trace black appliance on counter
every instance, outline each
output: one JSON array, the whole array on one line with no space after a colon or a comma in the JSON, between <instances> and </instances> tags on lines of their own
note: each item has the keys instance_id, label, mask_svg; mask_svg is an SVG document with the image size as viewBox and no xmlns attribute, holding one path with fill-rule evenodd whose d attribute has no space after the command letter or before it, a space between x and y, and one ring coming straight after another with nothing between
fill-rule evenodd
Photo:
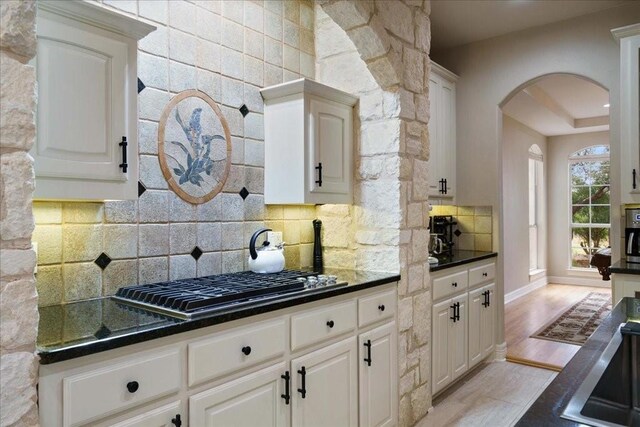
<instances>
[{"instance_id":1,"label":"black appliance on counter","mask_svg":"<svg viewBox=\"0 0 640 427\"><path fill-rule=\"evenodd\" d=\"M625 247L626 261L629 263L640 263L640 209L625 209Z\"/></svg>"},{"instance_id":2,"label":"black appliance on counter","mask_svg":"<svg viewBox=\"0 0 640 427\"><path fill-rule=\"evenodd\" d=\"M443 242L443 248L439 255L440 256L449 256L453 255L454 245L453 237L454 231L454 227L457 223L452 215L434 215L429 218L429 225L430 233L438 235Z\"/></svg>"},{"instance_id":3,"label":"black appliance on counter","mask_svg":"<svg viewBox=\"0 0 640 427\"><path fill-rule=\"evenodd\" d=\"M345 286L347 282L338 280L332 284L323 284L313 288L309 288L305 279L318 273L292 270L284 270L278 273L262 274L249 271L141 285L133 285L120 288L112 298L120 302L179 318L188 319L200 317L216 311L285 297L294 294L331 286Z\"/></svg>"}]
</instances>

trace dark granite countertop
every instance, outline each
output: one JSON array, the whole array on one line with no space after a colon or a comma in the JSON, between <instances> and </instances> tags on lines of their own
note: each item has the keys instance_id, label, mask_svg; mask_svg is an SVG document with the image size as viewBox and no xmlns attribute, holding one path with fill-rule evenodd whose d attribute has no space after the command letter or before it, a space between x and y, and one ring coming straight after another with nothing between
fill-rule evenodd
<instances>
[{"instance_id":1,"label":"dark granite countertop","mask_svg":"<svg viewBox=\"0 0 640 427\"><path fill-rule=\"evenodd\" d=\"M564 419L561 415L573 395L585 379L601 355L621 323L625 322L630 317L640 319L640 300L626 297L622 299L613 309L610 316L606 317L594 333L552 382L538 398L519 421L516 425L520 427L539 426L546 426L575 427L583 425L577 422Z\"/></svg>"},{"instance_id":2,"label":"dark granite countertop","mask_svg":"<svg viewBox=\"0 0 640 427\"><path fill-rule=\"evenodd\" d=\"M631 274L640 275L640 264L636 263L629 263L625 260L621 260L614 263L610 266L610 273L627 274Z\"/></svg>"},{"instance_id":3,"label":"dark granite countertop","mask_svg":"<svg viewBox=\"0 0 640 427\"><path fill-rule=\"evenodd\" d=\"M445 255L437 256L440 262L436 265L430 264L430 271L432 272L437 271L461 265L473 262L499 256L496 252L475 251L461 250L455 250L451 256Z\"/></svg>"},{"instance_id":4,"label":"dark granite countertop","mask_svg":"<svg viewBox=\"0 0 640 427\"><path fill-rule=\"evenodd\" d=\"M367 272L337 269L325 269L324 273L338 276L340 280L346 280L349 285L329 288L320 288L293 295L285 295L280 299L258 302L254 305L221 310L205 317L191 320L178 319L125 305L108 297L68 304L43 307L39 309L40 316L37 346L41 364L49 364L188 331L302 304L378 286L400 280L400 274Z\"/></svg>"}]
</instances>

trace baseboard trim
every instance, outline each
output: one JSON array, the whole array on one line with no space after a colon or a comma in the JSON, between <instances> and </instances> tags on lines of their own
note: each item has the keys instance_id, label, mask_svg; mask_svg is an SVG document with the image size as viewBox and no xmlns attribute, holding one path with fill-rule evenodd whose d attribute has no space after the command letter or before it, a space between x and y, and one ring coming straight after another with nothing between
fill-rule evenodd
<instances>
[{"instance_id":1,"label":"baseboard trim","mask_svg":"<svg viewBox=\"0 0 640 427\"><path fill-rule=\"evenodd\" d=\"M550 282L548 276L544 276L528 284L505 295L505 305L519 298L540 288L546 286Z\"/></svg>"},{"instance_id":2,"label":"baseboard trim","mask_svg":"<svg viewBox=\"0 0 640 427\"><path fill-rule=\"evenodd\" d=\"M550 370L557 372L562 371L563 367L557 366L558 365L549 364L542 362L538 362L526 359L515 357L507 356L506 361L519 364Z\"/></svg>"},{"instance_id":3,"label":"baseboard trim","mask_svg":"<svg viewBox=\"0 0 640 427\"><path fill-rule=\"evenodd\" d=\"M569 277L551 276L547 276L548 283L559 284L573 285L580 286L586 286L607 288L611 288L611 281L606 281L595 279L583 277Z\"/></svg>"},{"instance_id":4,"label":"baseboard trim","mask_svg":"<svg viewBox=\"0 0 640 427\"><path fill-rule=\"evenodd\" d=\"M507 352L507 346L506 341L504 342L496 345L495 350L495 358L494 360L503 362L506 360Z\"/></svg>"}]
</instances>

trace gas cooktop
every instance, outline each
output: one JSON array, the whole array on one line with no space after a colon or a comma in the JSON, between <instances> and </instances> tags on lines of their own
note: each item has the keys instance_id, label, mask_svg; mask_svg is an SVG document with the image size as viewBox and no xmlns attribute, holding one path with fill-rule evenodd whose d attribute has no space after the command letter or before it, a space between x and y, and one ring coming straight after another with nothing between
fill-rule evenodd
<instances>
[{"instance_id":1,"label":"gas cooktop","mask_svg":"<svg viewBox=\"0 0 640 427\"><path fill-rule=\"evenodd\" d=\"M204 316L212 312L256 303L329 286L345 286L347 282L316 280L316 273L292 270L285 270L279 273L265 274L242 272L142 285L121 287L113 298L118 301L183 319L191 319Z\"/></svg>"}]
</instances>

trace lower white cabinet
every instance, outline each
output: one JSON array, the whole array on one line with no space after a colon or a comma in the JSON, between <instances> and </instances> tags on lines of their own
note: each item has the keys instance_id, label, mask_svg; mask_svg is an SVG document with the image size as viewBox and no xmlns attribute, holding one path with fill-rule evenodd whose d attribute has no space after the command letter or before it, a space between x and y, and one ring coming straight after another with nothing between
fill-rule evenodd
<instances>
[{"instance_id":1,"label":"lower white cabinet","mask_svg":"<svg viewBox=\"0 0 640 427\"><path fill-rule=\"evenodd\" d=\"M614 306L624 297L635 297L636 293L640 293L640 276L628 274L619 274L617 273L612 275L612 302Z\"/></svg>"},{"instance_id":2,"label":"lower white cabinet","mask_svg":"<svg viewBox=\"0 0 640 427\"><path fill-rule=\"evenodd\" d=\"M365 427L369 426L388 427L395 425L398 411L397 398L397 331L395 322L391 322L360 335L359 340L360 355L358 360L359 368L359 390L360 426Z\"/></svg>"},{"instance_id":3,"label":"lower white cabinet","mask_svg":"<svg viewBox=\"0 0 640 427\"><path fill-rule=\"evenodd\" d=\"M186 426L184 415L182 408L181 402L177 401L170 404L159 407L127 420L118 423L112 426L114 427L169 427Z\"/></svg>"},{"instance_id":4,"label":"lower white cabinet","mask_svg":"<svg viewBox=\"0 0 640 427\"><path fill-rule=\"evenodd\" d=\"M469 367L471 368L491 354L495 349L495 329L496 325L495 316L496 314L494 297L495 289L495 283L469 292Z\"/></svg>"},{"instance_id":5,"label":"lower white cabinet","mask_svg":"<svg viewBox=\"0 0 640 427\"><path fill-rule=\"evenodd\" d=\"M242 377L238 379L195 395L189 398L189 415L190 425L202 427L227 426L247 426L284 427L289 426L289 418L288 407L284 396L286 386L284 376L287 371L284 361L268 368Z\"/></svg>"},{"instance_id":6,"label":"lower white cabinet","mask_svg":"<svg viewBox=\"0 0 640 427\"><path fill-rule=\"evenodd\" d=\"M433 377L432 393L436 393L468 370L467 354L468 348L467 294L465 294L443 301L433 306L433 339L432 344L433 350L432 355Z\"/></svg>"},{"instance_id":7,"label":"lower white cabinet","mask_svg":"<svg viewBox=\"0 0 640 427\"><path fill-rule=\"evenodd\" d=\"M291 364L292 372L292 425L297 427L326 426L356 426L358 422L358 384L356 359L357 355L356 340L354 336L337 343L310 353L292 360Z\"/></svg>"}]
</instances>

